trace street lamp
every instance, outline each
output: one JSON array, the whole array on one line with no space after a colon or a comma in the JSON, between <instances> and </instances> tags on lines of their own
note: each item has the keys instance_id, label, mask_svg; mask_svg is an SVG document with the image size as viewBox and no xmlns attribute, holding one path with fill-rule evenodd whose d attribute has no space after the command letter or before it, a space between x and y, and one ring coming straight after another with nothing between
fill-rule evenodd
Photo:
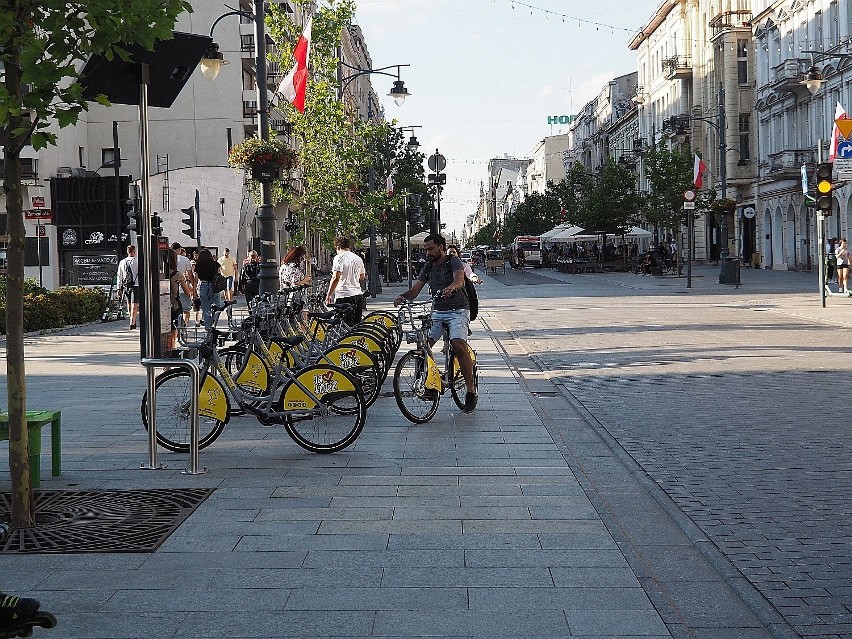
<instances>
[{"instance_id":1,"label":"street lamp","mask_svg":"<svg viewBox=\"0 0 852 639\"><path fill-rule=\"evenodd\" d=\"M696 116L675 116L671 119L677 119L678 123L696 120L705 122L714 128L719 139L719 171L721 200L727 200L727 154L726 125L725 92L724 86L720 84L718 99L718 114L715 119ZM721 251L722 265L718 283L739 283L737 282L729 282L729 274L725 268L730 255L728 236L729 231L726 212L723 212L721 222Z\"/></svg>"},{"instance_id":2,"label":"street lamp","mask_svg":"<svg viewBox=\"0 0 852 639\"><path fill-rule=\"evenodd\" d=\"M356 78L374 74L387 76L396 78L389 94L398 106L402 105L409 94L400 76L401 68L410 66L409 64L391 65L375 69L371 68L365 69L351 65L339 59L340 67L344 67L354 72L341 81L339 89L339 99L343 100L343 95L347 86ZM381 292L381 284L378 271L377 229L376 224L371 223L369 235L370 239L369 248L370 255L369 276L369 289L372 297L376 297L377 293ZM375 171L372 162L368 168L368 190L372 191L374 187ZM372 120L372 103L370 102L368 108L368 120ZM397 68L396 74L388 73L387 69Z\"/></svg>"},{"instance_id":3,"label":"street lamp","mask_svg":"<svg viewBox=\"0 0 852 639\"><path fill-rule=\"evenodd\" d=\"M261 186L261 202L258 208L257 220L259 224L261 265L259 277L260 281L259 293L276 293L279 287L277 263L276 234L276 219L272 209L272 175L262 173L257 176ZM253 0L254 12L236 10L227 12L217 18L210 27L210 38L218 23L226 17L236 15L251 19L254 23L255 57L255 78L258 98L259 134L261 140L268 141L270 136L268 91L267 82L267 48L265 22L264 0ZM203 76L211 80L215 79L223 65L227 64L216 43L211 43L201 63Z\"/></svg>"},{"instance_id":4,"label":"street lamp","mask_svg":"<svg viewBox=\"0 0 852 639\"><path fill-rule=\"evenodd\" d=\"M397 106L401 106L410 94L401 79L401 68L411 66L407 64L391 65L375 69L365 69L351 65L340 59L339 64L343 67L356 72L348 75L341 83L340 92L341 99L344 90L353 80L359 77L372 74L383 75L396 78L390 91L387 95L393 98ZM396 68L396 74L388 73L386 70Z\"/></svg>"},{"instance_id":5,"label":"street lamp","mask_svg":"<svg viewBox=\"0 0 852 639\"><path fill-rule=\"evenodd\" d=\"M406 148L409 153L415 153L421 145L414 134L414 129L423 127L420 125L411 125L409 126L403 126L399 129L404 132L409 131L411 132L411 136L406 144Z\"/></svg>"},{"instance_id":6,"label":"street lamp","mask_svg":"<svg viewBox=\"0 0 852 639\"><path fill-rule=\"evenodd\" d=\"M825 81L822 73L816 65L814 56L819 56L820 60L825 59L836 58L845 59L852 58L852 53L838 53L811 51L803 51L800 53L811 54L811 65L800 84L805 86L813 96L818 92Z\"/></svg>"}]
</instances>

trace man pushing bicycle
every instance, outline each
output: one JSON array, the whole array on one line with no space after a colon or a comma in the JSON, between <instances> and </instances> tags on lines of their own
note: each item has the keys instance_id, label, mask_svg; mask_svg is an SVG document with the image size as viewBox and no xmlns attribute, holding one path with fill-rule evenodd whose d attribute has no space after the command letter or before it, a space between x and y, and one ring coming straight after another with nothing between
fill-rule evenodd
<instances>
[{"instance_id":1,"label":"man pushing bicycle","mask_svg":"<svg viewBox=\"0 0 852 639\"><path fill-rule=\"evenodd\" d=\"M469 305L465 289L465 275L464 266L459 257L449 255L446 251L446 239L439 234L431 234L424 239L424 247L428 260L410 289L394 300L394 306L400 305L405 300L415 300L427 282L433 295L440 291L443 294L435 299L432 312L432 327L429 339L430 346L435 344L443 335L445 326L465 380L466 390L463 412L472 412L476 407L478 400L474 379L473 365L466 339L469 333Z\"/></svg>"}]
</instances>

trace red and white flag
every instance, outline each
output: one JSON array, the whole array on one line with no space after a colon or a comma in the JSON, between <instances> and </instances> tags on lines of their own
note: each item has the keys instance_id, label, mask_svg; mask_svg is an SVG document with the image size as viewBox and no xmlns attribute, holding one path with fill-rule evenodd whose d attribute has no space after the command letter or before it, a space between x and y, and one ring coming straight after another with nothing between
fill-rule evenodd
<instances>
[{"instance_id":1,"label":"red and white flag","mask_svg":"<svg viewBox=\"0 0 852 639\"><path fill-rule=\"evenodd\" d=\"M699 189L702 187L703 181L703 174L707 168L705 164L701 158L696 154L694 157L694 177L693 182L695 187Z\"/></svg>"},{"instance_id":2,"label":"red and white flag","mask_svg":"<svg viewBox=\"0 0 852 639\"><path fill-rule=\"evenodd\" d=\"M277 92L293 105L300 113L304 113L306 85L308 72L309 49L312 24L312 15L305 23L303 32L296 45L293 55L295 63L292 69L283 79L278 87Z\"/></svg>"},{"instance_id":3,"label":"red and white flag","mask_svg":"<svg viewBox=\"0 0 852 639\"><path fill-rule=\"evenodd\" d=\"M829 155L829 162L834 162L840 138L840 132L838 126L834 121L839 120L844 120L848 119L847 113L838 101L836 108L834 119L832 123L832 132Z\"/></svg>"}]
</instances>

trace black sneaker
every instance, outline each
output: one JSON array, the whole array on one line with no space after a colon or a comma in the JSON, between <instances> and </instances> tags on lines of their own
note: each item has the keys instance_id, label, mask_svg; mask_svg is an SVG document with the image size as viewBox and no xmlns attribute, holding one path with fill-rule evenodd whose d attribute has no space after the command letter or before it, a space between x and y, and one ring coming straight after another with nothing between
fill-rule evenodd
<instances>
[{"instance_id":1,"label":"black sneaker","mask_svg":"<svg viewBox=\"0 0 852 639\"><path fill-rule=\"evenodd\" d=\"M33 618L40 608L40 602L34 599L17 597L0 592L0 630L12 630L18 627L23 623Z\"/></svg>"},{"instance_id":2,"label":"black sneaker","mask_svg":"<svg viewBox=\"0 0 852 639\"><path fill-rule=\"evenodd\" d=\"M478 394L468 392L465 397L465 401L463 411L465 413L469 413L474 411L477 405L478 401Z\"/></svg>"}]
</instances>

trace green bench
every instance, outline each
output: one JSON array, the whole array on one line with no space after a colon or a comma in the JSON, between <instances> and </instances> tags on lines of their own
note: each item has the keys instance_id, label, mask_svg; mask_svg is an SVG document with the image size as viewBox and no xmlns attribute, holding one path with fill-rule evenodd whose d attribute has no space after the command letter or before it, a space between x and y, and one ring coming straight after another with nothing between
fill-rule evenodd
<instances>
[{"instance_id":1,"label":"green bench","mask_svg":"<svg viewBox=\"0 0 852 639\"><path fill-rule=\"evenodd\" d=\"M29 458L31 481L33 488L40 488L41 466L40 462L41 456L41 439L42 427L51 425L51 448L52 476L59 476L61 472L61 411L27 411L26 415L29 444ZM0 412L0 441L9 440L8 413Z\"/></svg>"}]
</instances>

